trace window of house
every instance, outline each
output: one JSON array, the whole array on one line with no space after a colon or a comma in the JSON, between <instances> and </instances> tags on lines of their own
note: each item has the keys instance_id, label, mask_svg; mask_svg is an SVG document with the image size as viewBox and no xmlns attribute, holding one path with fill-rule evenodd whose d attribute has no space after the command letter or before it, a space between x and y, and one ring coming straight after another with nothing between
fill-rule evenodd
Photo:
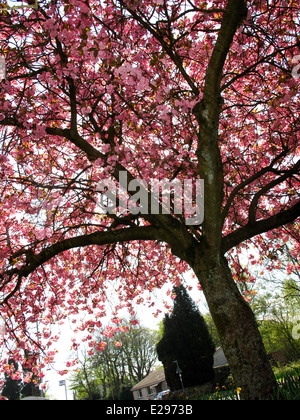
<instances>
[{"instance_id":1,"label":"window of house","mask_svg":"<svg viewBox=\"0 0 300 420\"><path fill-rule=\"evenodd\" d=\"M157 394L163 391L162 384L163 383L159 383L156 387L156 392Z\"/></svg>"},{"instance_id":2,"label":"window of house","mask_svg":"<svg viewBox=\"0 0 300 420\"><path fill-rule=\"evenodd\" d=\"M154 389L150 387L148 387L148 395L153 395L154 393Z\"/></svg>"}]
</instances>

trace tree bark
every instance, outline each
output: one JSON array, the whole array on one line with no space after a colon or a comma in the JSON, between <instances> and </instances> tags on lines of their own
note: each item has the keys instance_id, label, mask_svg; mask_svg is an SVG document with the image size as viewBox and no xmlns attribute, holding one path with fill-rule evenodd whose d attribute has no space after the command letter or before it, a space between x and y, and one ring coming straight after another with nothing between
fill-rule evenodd
<instances>
[{"instance_id":1,"label":"tree bark","mask_svg":"<svg viewBox=\"0 0 300 420\"><path fill-rule=\"evenodd\" d=\"M205 180L205 216L202 228L202 241L194 255L194 261L190 263L199 280L206 298L213 319L218 330L223 349L228 361L237 386L242 389L241 398L248 400L263 400L270 399L277 385L252 311L241 295L235 283L224 255L232 247L224 248L224 240L222 236L223 224L222 210L224 199L224 182L223 165L219 143L219 121L222 108L221 85L224 65L236 31L247 14L246 2L242 0L228 0L218 38L206 73L205 84L202 101L196 105L193 111L199 125L197 157L200 177Z\"/></svg>"},{"instance_id":2,"label":"tree bark","mask_svg":"<svg viewBox=\"0 0 300 420\"><path fill-rule=\"evenodd\" d=\"M264 347L253 312L248 304L241 295L234 281L226 259L222 256L218 256L207 253L205 254L198 252L193 269L199 280L206 298L212 316L218 331L222 346L232 372L236 386L241 388L241 398L247 400L270 400L277 385L277 384Z\"/></svg>"}]
</instances>

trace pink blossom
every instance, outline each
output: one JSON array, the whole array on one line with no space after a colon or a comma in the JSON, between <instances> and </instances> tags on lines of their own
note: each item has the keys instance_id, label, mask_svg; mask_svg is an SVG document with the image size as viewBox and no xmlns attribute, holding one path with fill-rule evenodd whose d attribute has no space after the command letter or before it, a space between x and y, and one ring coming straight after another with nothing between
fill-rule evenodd
<instances>
[{"instance_id":1,"label":"pink blossom","mask_svg":"<svg viewBox=\"0 0 300 420\"><path fill-rule=\"evenodd\" d=\"M293 273L294 269L294 264L290 262L290 263L287 264L286 269L288 275L291 275Z\"/></svg>"},{"instance_id":2,"label":"pink blossom","mask_svg":"<svg viewBox=\"0 0 300 420\"><path fill-rule=\"evenodd\" d=\"M24 384L25 383L30 383L32 378L33 374L32 372L27 372L23 379Z\"/></svg>"},{"instance_id":3,"label":"pink blossom","mask_svg":"<svg viewBox=\"0 0 300 420\"><path fill-rule=\"evenodd\" d=\"M69 361L66 363L66 367L70 368L71 367L76 365L77 361L78 360L72 360L74 361Z\"/></svg>"},{"instance_id":4,"label":"pink blossom","mask_svg":"<svg viewBox=\"0 0 300 420\"><path fill-rule=\"evenodd\" d=\"M102 146L102 153L106 154L111 150L111 146L108 144L106 144Z\"/></svg>"},{"instance_id":5,"label":"pink blossom","mask_svg":"<svg viewBox=\"0 0 300 420\"><path fill-rule=\"evenodd\" d=\"M95 346L96 351L104 351L106 346L107 346L107 343L103 342L99 342L101 343L98 343L96 347Z\"/></svg>"},{"instance_id":6,"label":"pink blossom","mask_svg":"<svg viewBox=\"0 0 300 420\"><path fill-rule=\"evenodd\" d=\"M101 320L107 319L108 304L114 302L112 327L105 329L102 338L114 340L114 333L127 331L121 320L124 309L133 317L135 304L152 308L155 317L159 315L155 291L171 283L178 284L193 268L199 277L198 287L215 299L214 288L221 277L215 276L214 265L201 260L209 248L212 255L228 260L228 264L217 264L229 283L241 280L253 283L251 265L265 265L269 272L286 266L284 254L287 244L295 261L300 256L298 215L300 102L299 81L294 79L299 37L296 24L300 9L296 2L272 2L272 7L265 7L263 2L247 2L248 18L235 33L237 12L223 22L225 7L237 8L237 1L189 2L157 0L119 2L110 0L89 2L71 0L67 2L53 2L42 12L10 13L1 20L1 53L5 55L9 80L0 81L0 128L1 132L0 165L0 272L1 294L1 315L6 323L5 340L9 355L3 354L0 371L20 377L20 373L6 363L11 357L38 375L44 364L53 362L54 331L69 318L78 336L72 342L72 350L78 350L82 341L90 353L105 350L107 343L95 341L95 330L102 328ZM117 180L120 171L128 171L128 183L135 179L166 179L193 180L204 177L208 187L204 192L206 214L203 226L188 227L183 223L190 206L183 215L172 214L138 215L117 213L103 216L98 200L101 179ZM220 44L221 52L213 54L221 28L229 25L230 42ZM255 253L248 258L248 269L241 269L240 260L255 248ZM168 290L163 303L169 312L173 297ZM234 316L229 316L231 332L241 327ZM224 303L224 307L211 304L221 313L236 307ZM295 268L290 259L285 271L291 275ZM248 292L243 298L250 300L254 295ZM24 361L24 349L31 357ZM74 361L69 361L66 368L72 368ZM223 100L215 106L221 92ZM0 332L2 345L4 332Z\"/></svg>"},{"instance_id":7,"label":"pink blossom","mask_svg":"<svg viewBox=\"0 0 300 420\"><path fill-rule=\"evenodd\" d=\"M37 126L35 130L35 135L40 138L46 135L46 131L44 127L40 126Z\"/></svg>"},{"instance_id":8,"label":"pink blossom","mask_svg":"<svg viewBox=\"0 0 300 420\"><path fill-rule=\"evenodd\" d=\"M58 374L61 376L66 376L64 375L68 374L69 371L67 370L61 370L63 371L59 371Z\"/></svg>"}]
</instances>

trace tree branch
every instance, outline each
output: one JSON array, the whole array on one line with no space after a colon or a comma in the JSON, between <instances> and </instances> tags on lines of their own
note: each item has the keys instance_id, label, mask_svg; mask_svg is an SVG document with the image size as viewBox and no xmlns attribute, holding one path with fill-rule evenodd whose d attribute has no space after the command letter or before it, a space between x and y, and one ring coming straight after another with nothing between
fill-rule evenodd
<instances>
[{"instance_id":1,"label":"tree branch","mask_svg":"<svg viewBox=\"0 0 300 420\"><path fill-rule=\"evenodd\" d=\"M164 50L169 56L177 67L197 98L199 96L200 92L198 88L195 83L189 75L185 69L182 60L175 50L174 51L173 45L169 45L165 40L164 37L160 31L154 27L142 12L137 8L140 14L140 15L133 10L125 4L123 0L118 0L121 6L125 8L132 16L136 21L140 23L143 27L149 31L153 37L157 40Z\"/></svg>"},{"instance_id":2,"label":"tree branch","mask_svg":"<svg viewBox=\"0 0 300 420\"><path fill-rule=\"evenodd\" d=\"M90 162L94 162L100 158L104 159L106 157L83 138L83 137L78 134L77 130L63 129L55 127L46 127L46 133L50 135L58 136L63 137L67 139L87 155L87 157Z\"/></svg>"},{"instance_id":3,"label":"tree branch","mask_svg":"<svg viewBox=\"0 0 300 420\"><path fill-rule=\"evenodd\" d=\"M282 54L297 47L299 44L297 41L297 43L287 47L281 48L276 49L276 51L266 56L264 56L241 73L235 76L230 80L223 85L221 90L224 91L238 80L243 77L247 75L253 71L260 65L264 63L269 63L271 67L273 65L271 61L270 60L271 58L275 58L278 54ZM288 76L292 77L290 69L285 69L284 71L286 72Z\"/></svg>"},{"instance_id":4,"label":"tree branch","mask_svg":"<svg viewBox=\"0 0 300 420\"><path fill-rule=\"evenodd\" d=\"M257 209L260 198L267 194L270 190L274 188L278 185L284 182L291 177L296 174L300 167L300 159L295 166L290 170L285 173L285 174L278 178L268 184L255 194L251 203L249 210L249 223L252 224L256 221L256 217Z\"/></svg>"},{"instance_id":5,"label":"tree branch","mask_svg":"<svg viewBox=\"0 0 300 420\"><path fill-rule=\"evenodd\" d=\"M214 98L219 97L221 82L223 75L223 70L226 59L236 31L246 16L248 11L244 0L229 0L227 7L224 13L221 27L215 47L207 70L205 83L204 96L213 96Z\"/></svg>"},{"instance_id":6,"label":"tree branch","mask_svg":"<svg viewBox=\"0 0 300 420\"><path fill-rule=\"evenodd\" d=\"M8 277L2 285L2 287L13 280L14 276L17 276L17 283L13 290L0 304L6 303L20 288L22 278L25 278L32 273L39 267L46 263L56 256L68 250L80 247L92 246L93 245L101 246L132 241L163 240L162 232L157 228L148 226L144 227L138 227L121 229L104 232L97 232L63 240L54 244L43 250L39 254L35 255L32 251L27 259L23 267L18 268L14 268L2 274L0 278L4 279Z\"/></svg>"},{"instance_id":7,"label":"tree branch","mask_svg":"<svg viewBox=\"0 0 300 420\"><path fill-rule=\"evenodd\" d=\"M297 203L290 208L279 213L266 219L258 221L254 223L249 223L244 227L240 228L223 238L222 245L222 253L224 254L233 248L241 243L250 239L256 236L281 227L288 224L293 222L300 217L300 199Z\"/></svg>"},{"instance_id":8,"label":"tree branch","mask_svg":"<svg viewBox=\"0 0 300 420\"><path fill-rule=\"evenodd\" d=\"M278 162L287 155L288 149L285 149L284 151L273 159L270 165L262 169L253 175L236 186L230 195L230 196L222 213L223 222L223 224L227 216L231 206L233 203L235 198L239 192L269 172L272 172L276 163Z\"/></svg>"},{"instance_id":9,"label":"tree branch","mask_svg":"<svg viewBox=\"0 0 300 420\"><path fill-rule=\"evenodd\" d=\"M53 245L42 251L31 259L30 263L23 272L23 276L26 276L32 272L38 267L45 263L57 255L71 249L84 246L96 245L101 246L111 244L128 242L129 241L162 240L162 236L160 230L151 226L144 227L140 227L120 229L106 232L96 232L88 235L84 235L64 240Z\"/></svg>"},{"instance_id":10,"label":"tree branch","mask_svg":"<svg viewBox=\"0 0 300 420\"><path fill-rule=\"evenodd\" d=\"M206 72L204 92L202 101L194 107L193 112L198 122L199 128L197 153L199 173L200 177L205 180L205 198L204 203L205 219L203 225L203 234L205 247L220 251L222 233L222 222L221 211L224 195L224 179L222 159L218 142L219 138L219 128L220 114L222 106L221 95L221 82L223 75L223 70L227 56L234 38L235 33L247 11L244 0L229 0L223 18L216 43Z\"/></svg>"},{"instance_id":11,"label":"tree branch","mask_svg":"<svg viewBox=\"0 0 300 420\"><path fill-rule=\"evenodd\" d=\"M143 215L143 218L153 225L155 227L159 226L160 228L164 230L167 240L166 240L177 255L183 252L182 242L184 238L186 244L187 252L191 253L190 251L193 246L194 241L193 237L185 228L178 219L168 214L163 214L161 210L162 208L160 203L160 214L156 215L152 215L150 210L148 215ZM108 157L101 153L81 136L76 130L68 129L64 129L57 127L47 127L45 132L49 135L64 137L85 153L90 162L94 162L100 158L104 160ZM112 176L119 182L119 176L121 172L126 172L128 186L131 181L135 180L135 178L124 166L117 162ZM23 128L23 125L12 119L0 121L0 125L9 125ZM149 199L148 201L150 206L152 198L151 192L147 191Z\"/></svg>"}]
</instances>

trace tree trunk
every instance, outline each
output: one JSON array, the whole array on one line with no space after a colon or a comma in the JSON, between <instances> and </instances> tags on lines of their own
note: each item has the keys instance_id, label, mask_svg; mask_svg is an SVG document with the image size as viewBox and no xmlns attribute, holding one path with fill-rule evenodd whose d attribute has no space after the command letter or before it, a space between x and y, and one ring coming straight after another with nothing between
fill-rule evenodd
<instances>
[{"instance_id":1,"label":"tree trunk","mask_svg":"<svg viewBox=\"0 0 300 420\"><path fill-rule=\"evenodd\" d=\"M241 388L241 398L247 400L269 400L277 386L277 384L262 341L253 312L248 304L241 295L234 281L226 259L221 256L217 256L209 255L208 251L205 256L199 252L196 258L195 263L194 270L199 280L208 303L210 311L218 331L224 352L229 363L236 386Z\"/></svg>"}]
</instances>

